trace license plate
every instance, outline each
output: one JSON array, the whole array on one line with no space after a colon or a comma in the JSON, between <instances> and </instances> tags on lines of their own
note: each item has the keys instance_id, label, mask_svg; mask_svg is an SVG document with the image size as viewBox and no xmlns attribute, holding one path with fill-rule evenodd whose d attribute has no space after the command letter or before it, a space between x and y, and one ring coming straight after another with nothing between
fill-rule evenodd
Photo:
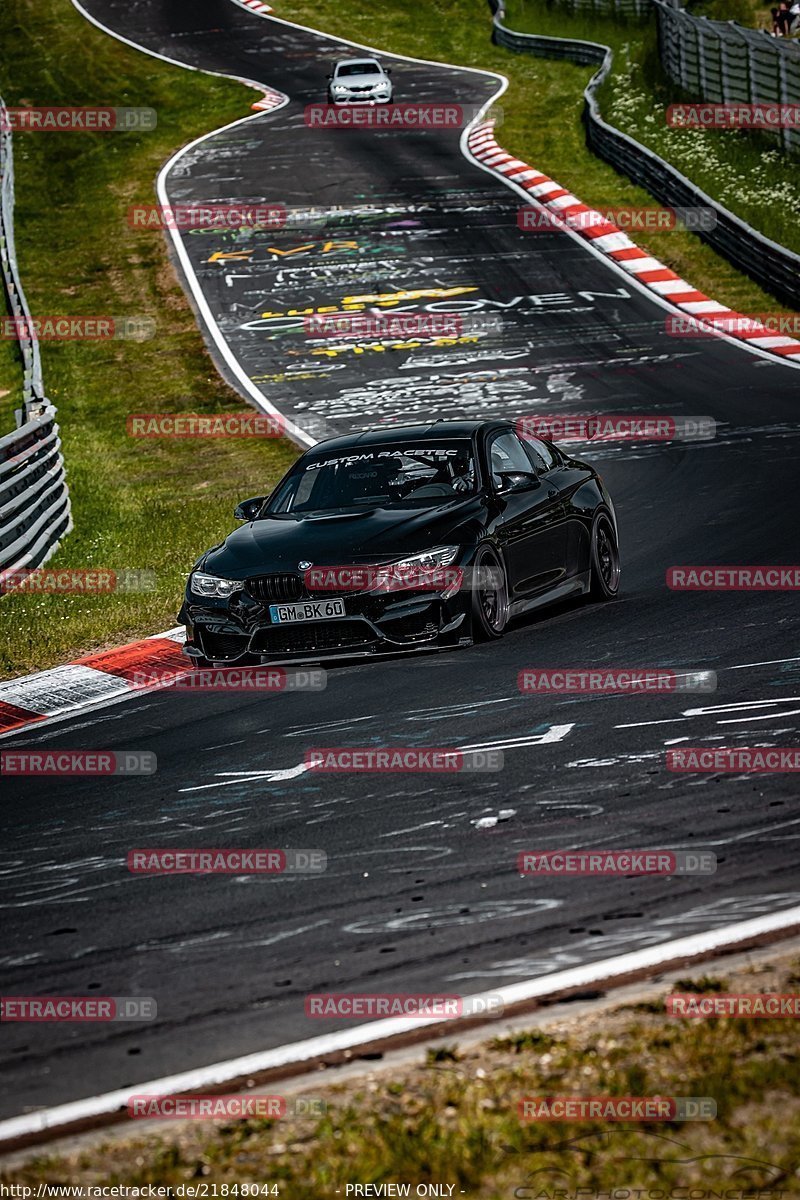
<instances>
[{"instance_id":1,"label":"license plate","mask_svg":"<svg viewBox=\"0 0 800 1200\"><path fill-rule=\"evenodd\" d=\"M344 601L340 599L315 602L306 602L291 604L271 605L269 609L271 621L275 623L294 623L317 620L324 620L344 616L345 612Z\"/></svg>"}]
</instances>

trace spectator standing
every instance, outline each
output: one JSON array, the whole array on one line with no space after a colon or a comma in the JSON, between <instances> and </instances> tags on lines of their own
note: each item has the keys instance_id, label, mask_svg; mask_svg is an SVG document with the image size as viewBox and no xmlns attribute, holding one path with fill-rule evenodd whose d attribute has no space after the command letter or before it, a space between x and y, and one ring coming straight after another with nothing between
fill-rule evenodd
<instances>
[{"instance_id":1,"label":"spectator standing","mask_svg":"<svg viewBox=\"0 0 800 1200\"><path fill-rule=\"evenodd\" d=\"M790 7L789 0L781 0L778 9L774 16L773 32L775 36L787 36L789 31L792 20L792 16L790 12Z\"/></svg>"}]
</instances>

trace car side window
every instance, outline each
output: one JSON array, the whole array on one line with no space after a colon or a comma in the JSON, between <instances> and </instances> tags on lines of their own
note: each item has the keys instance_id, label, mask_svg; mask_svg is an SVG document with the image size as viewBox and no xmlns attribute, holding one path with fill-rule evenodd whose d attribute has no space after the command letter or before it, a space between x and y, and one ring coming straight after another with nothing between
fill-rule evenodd
<instances>
[{"instance_id":1,"label":"car side window","mask_svg":"<svg viewBox=\"0 0 800 1200\"><path fill-rule=\"evenodd\" d=\"M556 465L556 461L552 453L545 443L538 439L534 438L523 438L523 444L529 455L538 473L544 473L552 469Z\"/></svg>"},{"instance_id":2,"label":"car side window","mask_svg":"<svg viewBox=\"0 0 800 1200\"><path fill-rule=\"evenodd\" d=\"M500 474L510 472L520 472L531 473L531 462L527 455L523 446L516 434L509 432L498 434L489 445L489 458L492 482L494 487L498 487L501 483Z\"/></svg>"}]
</instances>

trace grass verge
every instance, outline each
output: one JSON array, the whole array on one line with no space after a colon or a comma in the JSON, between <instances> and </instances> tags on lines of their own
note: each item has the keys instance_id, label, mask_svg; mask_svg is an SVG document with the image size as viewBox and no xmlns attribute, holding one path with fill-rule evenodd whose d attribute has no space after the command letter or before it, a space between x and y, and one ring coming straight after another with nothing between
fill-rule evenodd
<instances>
[{"instance_id":1,"label":"grass verge","mask_svg":"<svg viewBox=\"0 0 800 1200\"><path fill-rule=\"evenodd\" d=\"M154 592L102 596L10 594L1 599L0 676L44 668L90 650L156 632L173 624L186 574L199 552L230 530L236 500L266 491L298 453L287 441L241 439L131 440L126 435L125 417L132 412L215 412L244 410L247 406L219 377L205 348L192 311L170 265L163 233L134 231L126 225L126 208L135 201L155 201L154 178L167 156L197 135L247 114L255 93L238 83L181 70L123 46L89 24L67 0L5 0L0 7L0 90L9 105L142 105L157 109L158 127L149 133L17 133L15 139L17 257L33 314L149 316L158 324L154 340L42 343L45 388L58 409L76 527L52 562L63 568L151 569L157 578ZM0 348L0 390L14 387L12 362Z\"/></svg>"},{"instance_id":2,"label":"grass verge","mask_svg":"<svg viewBox=\"0 0 800 1200\"><path fill-rule=\"evenodd\" d=\"M519 31L592 40L610 45L614 53L614 68L598 94L604 119L653 150L711 196L766 236L794 250L800 251L798 159L784 155L774 138L757 132L667 128L665 113L667 105L685 97L673 86L661 68L654 15L644 24L628 23L576 13L570 17L544 0L512 0L505 24ZM586 80L591 76L591 69L585 69Z\"/></svg>"},{"instance_id":3,"label":"grass verge","mask_svg":"<svg viewBox=\"0 0 800 1200\"><path fill-rule=\"evenodd\" d=\"M36 1187L41 1183L157 1185L169 1188L172 1196L190 1195L175 1189L208 1184L206 1195L235 1195L234 1184L275 1185L286 1200L345 1196L347 1184L409 1183L412 1197L421 1182L453 1186L452 1194L495 1200L596 1200L677 1197L694 1200L770 1200L800 1195L800 1077L796 1069L796 1032L790 1019L678 1019L665 1016L663 999L569 1021L564 1019L463 1050L456 1045L428 1052L424 1062L327 1087L322 1073L307 1091L327 1102L323 1119L184 1124L153 1135L108 1140L61 1158L38 1157L0 1179ZM712 1097L718 1106L716 1120L680 1122L522 1122L518 1115L520 1098L564 1095ZM797 992L800 962L786 958L720 979L700 978L697 991ZM680 981L682 990L696 990L691 979Z\"/></svg>"}]
</instances>

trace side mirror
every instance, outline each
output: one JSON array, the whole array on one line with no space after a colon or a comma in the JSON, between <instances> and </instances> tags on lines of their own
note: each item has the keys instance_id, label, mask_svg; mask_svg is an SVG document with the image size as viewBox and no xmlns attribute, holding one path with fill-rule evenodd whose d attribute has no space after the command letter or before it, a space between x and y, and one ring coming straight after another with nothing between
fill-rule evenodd
<instances>
[{"instance_id":1,"label":"side mirror","mask_svg":"<svg viewBox=\"0 0 800 1200\"><path fill-rule=\"evenodd\" d=\"M384 72L387 76L392 74L392 72L390 68L384 68Z\"/></svg>"},{"instance_id":2,"label":"side mirror","mask_svg":"<svg viewBox=\"0 0 800 1200\"><path fill-rule=\"evenodd\" d=\"M495 489L499 493L504 494L531 490L541 485L537 476L531 472L501 472L499 476L500 482Z\"/></svg>"},{"instance_id":3,"label":"side mirror","mask_svg":"<svg viewBox=\"0 0 800 1200\"><path fill-rule=\"evenodd\" d=\"M250 521L254 520L264 503L266 497L262 496L248 499L238 504L234 511L234 519L242 521Z\"/></svg>"},{"instance_id":4,"label":"side mirror","mask_svg":"<svg viewBox=\"0 0 800 1200\"><path fill-rule=\"evenodd\" d=\"M330 73L326 75L326 79L330 80L333 78L333 74L331 73Z\"/></svg>"}]
</instances>

